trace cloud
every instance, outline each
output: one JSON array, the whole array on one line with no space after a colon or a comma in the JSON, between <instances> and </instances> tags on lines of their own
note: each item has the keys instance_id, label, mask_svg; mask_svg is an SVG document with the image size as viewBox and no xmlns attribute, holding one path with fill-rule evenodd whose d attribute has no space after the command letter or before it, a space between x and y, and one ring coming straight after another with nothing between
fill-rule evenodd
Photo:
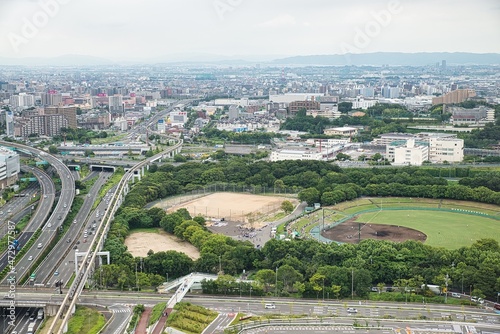
<instances>
[{"instance_id":1,"label":"cloud","mask_svg":"<svg viewBox=\"0 0 500 334\"><path fill-rule=\"evenodd\" d=\"M296 25L296 18L291 15L287 14L283 14L266 21L257 24L258 27L274 28L279 27L293 26Z\"/></svg>"}]
</instances>

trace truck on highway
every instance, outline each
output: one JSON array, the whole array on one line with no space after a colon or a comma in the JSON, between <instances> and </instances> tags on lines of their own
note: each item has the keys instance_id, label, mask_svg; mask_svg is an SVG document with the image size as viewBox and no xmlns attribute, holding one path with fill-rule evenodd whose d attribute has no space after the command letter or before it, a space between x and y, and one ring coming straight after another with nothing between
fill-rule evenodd
<instances>
[{"instance_id":1,"label":"truck on highway","mask_svg":"<svg viewBox=\"0 0 500 334\"><path fill-rule=\"evenodd\" d=\"M44 316L44 311L43 309L39 309L37 315L37 320L42 320Z\"/></svg>"},{"instance_id":2,"label":"truck on highway","mask_svg":"<svg viewBox=\"0 0 500 334\"><path fill-rule=\"evenodd\" d=\"M34 322L32 322L28 325L27 334L34 334L35 330L35 327L36 323Z\"/></svg>"}]
</instances>

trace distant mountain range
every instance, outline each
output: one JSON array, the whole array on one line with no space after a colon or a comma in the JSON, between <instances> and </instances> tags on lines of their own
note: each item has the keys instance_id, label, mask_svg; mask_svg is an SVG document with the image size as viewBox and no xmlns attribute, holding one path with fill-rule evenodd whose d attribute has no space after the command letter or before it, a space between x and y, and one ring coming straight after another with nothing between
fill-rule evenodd
<instances>
[{"instance_id":1,"label":"distant mountain range","mask_svg":"<svg viewBox=\"0 0 500 334\"><path fill-rule=\"evenodd\" d=\"M345 66L352 65L356 66L367 65L380 66L384 65L403 66L419 66L434 65L445 60L447 65L500 65L500 53L474 53L456 52L452 53L440 52L416 53L388 52L377 52L373 53L336 55L315 55L284 57L274 56L226 56L198 53L178 54L139 60L121 60L117 61L99 57L80 55L67 55L50 58L33 57L21 58L0 58L0 65L15 66L15 65L28 66L89 66L147 64L196 65L221 65L242 66L256 64L275 66L285 65L304 66L312 65L327 66Z\"/></svg>"},{"instance_id":2,"label":"distant mountain range","mask_svg":"<svg viewBox=\"0 0 500 334\"><path fill-rule=\"evenodd\" d=\"M383 52L378 52L374 53L355 54L335 55L321 55L299 56L290 57L274 60L273 63L278 64L311 65L389 65L418 66L433 65L445 60L447 65L496 65L500 64L500 54L494 53L486 53L482 54L459 52L451 53L441 52L419 53Z\"/></svg>"}]
</instances>

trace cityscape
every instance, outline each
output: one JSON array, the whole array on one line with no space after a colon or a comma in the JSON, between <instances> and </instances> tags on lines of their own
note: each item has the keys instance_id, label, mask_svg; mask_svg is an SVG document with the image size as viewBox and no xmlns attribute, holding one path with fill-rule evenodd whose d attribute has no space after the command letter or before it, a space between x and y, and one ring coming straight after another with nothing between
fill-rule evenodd
<instances>
[{"instance_id":1,"label":"cityscape","mask_svg":"<svg viewBox=\"0 0 500 334\"><path fill-rule=\"evenodd\" d=\"M0 116L0 334L59 333L334 333L417 333L500 334L500 51L498 43L500 8L494 0L445 2L361 1L357 4L299 0L256 2L221 0L186 3L150 1L140 5L127 0L120 4L58 0L38 0L0 3Z\"/></svg>"}]
</instances>

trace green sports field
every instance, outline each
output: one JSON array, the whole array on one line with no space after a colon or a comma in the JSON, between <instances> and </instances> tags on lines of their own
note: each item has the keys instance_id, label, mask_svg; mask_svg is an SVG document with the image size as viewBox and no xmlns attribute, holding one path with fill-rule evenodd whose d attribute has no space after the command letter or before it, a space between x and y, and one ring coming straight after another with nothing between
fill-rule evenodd
<instances>
[{"instance_id":1,"label":"green sports field","mask_svg":"<svg viewBox=\"0 0 500 334\"><path fill-rule=\"evenodd\" d=\"M500 221L490 218L472 215L442 211L410 210L384 210L380 211L367 213L357 216L356 221L361 222L375 224L384 224L402 226L418 230L427 235L426 245L443 247L449 249L455 249L464 246L469 246L474 242L482 238L492 238L500 242Z\"/></svg>"}]
</instances>

